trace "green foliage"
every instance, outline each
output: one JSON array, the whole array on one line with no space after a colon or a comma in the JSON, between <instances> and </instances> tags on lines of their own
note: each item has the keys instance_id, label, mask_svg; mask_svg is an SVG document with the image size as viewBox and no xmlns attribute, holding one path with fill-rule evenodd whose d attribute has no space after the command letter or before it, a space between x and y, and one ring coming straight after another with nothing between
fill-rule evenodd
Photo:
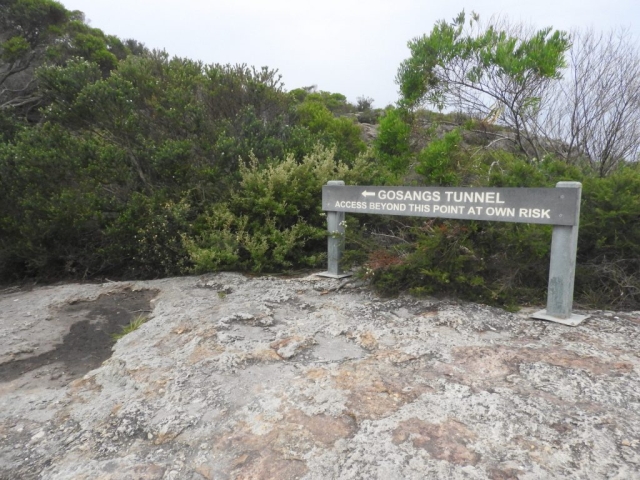
<instances>
[{"instance_id":1,"label":"green foliage","mask_svg":"<svg viewBox=\"0 0 640 480\"><path fill-rule=\"evenodd\" d=\"M403 112L398 109L388 109L380 121L379 133L374 142L374 148L382 163L394 173L398 173L406 171L410 161L410 146L409 142L411 130L410 126L403 117Z\"/></svg>"},{"instance_id":2,"label":"green foliage","mask_svg":"<svg viewBox=\"0 0 640 480\"><path fill-rule=\"evenodd\" d=\"M402 222L409 228L400 235L403 240L399 261L386 268L374 269L373 283L380 292L394 294L403 290L409 290L416 294L449 294L472 300L510 307L525 298L542 299L545 289L545 264L533 259L549 254L550 229L537 226L491 222L462 222L450 220L417 220ZM468 147L463 146L465 130L454 129L433 140L417 155L415 171L422 176L422 184L444 186L481 186L491 178L495 181L499 173L523 172L524 176L509 177L513 183L526 183L528 170L518 170L519 165L530 166L521 158L499 151L487 151L473 157Z\"/></svg>"},{"instance_id":3,"label":"green foliage","mask_svg":"<svg viewBox=\"0 0 640 480\"><path fill-rule=\"evenodd\" d=\"M103 73L108 73L116 67L118 60L116 56L108 50L108 46L104 35L96 35L96 31L90 31L86 33L77 33L74 38L73 47L67 54L72 54L86 59L97 64Z\"/></svg>"},{"instance_id":4,"label":"green foliage","mask_svg":"<svg viewBox=\"0 0 640 480\"><path fill-rule=\"evenodd\" d=\"M49 64L64 65L67 60L76 57L82 58L96 64L105 76L116 67L119 60L123 60L133 52L116 36L107 35L99 29L88 26L84 21L84 17L81 15L77 17L71 16L68 21L57 30L57 35L67 37L67 42L52 42L47 46L46 55ZM138 49L137 53L148 53L143 50Z\"/></svg>"},{"instance_id":5,"label":"green foliage","mask_svg":"<svg viewBox=\"0 0 640 480\"><path fill-rule=\"evenodd\" d=\"M560 70L565 66L564 55L570 44L568 34L548 28L537 31L531 35L514 35L496 25L491 25L478 32L465 31L466 17L463 11L450 24L443 20L436 24L429 35L419 37L409 42L411 57L402 63L397 78L404 101L413 104L426 100L437 106L446 105L452 92L452 83L468 84L472 90L481 90L483 84L499 78L503 81L502 88L507 87L511 83L521 86L524 94L528 84L542 78L559 78ZM457 80L442 74L444 70L450 70L459 68L463 76ZM484 91L490 96L499 97L499 91ZM469 25L477 24L477 18L473 15ZM526 102L535 101L533 97L521 98Z\"/></svg>"},{"instance_id":6,"label":"green foliage","mask_svg":"<svg viewBox=\"0 0 640 480\"><path fill-rule=\"evenodd\" d=\"M640 169L637 164L626 164L608 177L592 177L584 180L578 255L578 269L576 277L576 290L583 300L597 307L637 309L640 304L640 218Z\"/></svg>"},{"instance_id":7,"label":"green foliage","mask_svg":"<svg viewBox=\"0 0 640 480\"><path fill-rule=\"evenodd\" d=\"M21 132L15 145L7 144L0 146L0 201L3 206L0 215L0 270L4 274L37 272L46 276L53 270L83 275L84 271L76 271L78 262L83 263L83 251L91 249L95 242L91 225L99 221L94 210L101 201L98 182L79 174L88 168L87 159L91 154L91 146L83 144L58 127L50 126L40 131L26 130ZM12 272L8 265L23 265Z\"/></svg>"},{"instance_id":8,"label":"green foliage","mask_svg":"<svg viewBox=\"0 0 640 480\"><path fill-rule=\"evenodd\" d=\"M489 165L488 186L497 187L554 187L558 181L582 181L585 175L580 169L565 162L550 156L546 157L540 162L533 164L526 162L520 157L505 151L499 150L484 154L483 162Z\"/></svg>"},{"instance_id":9,"label":"green foliage","mask_svg":"<svg viewBox=\"0 0 640 480\"><path fill-rule=\"evenodd\" d=\"M0 143L8 142L13 140L18 133L24 126L22 122L21 122L8 112L0 109Z\"/></svg>"},{"instance_id":10,"label":"green foliage","mask_svg":"<svg viewBox=\"0 0 640 480\"><path fill-rule=\"evenodd\" d=\"M495 22L486 26L479 25L478 16L474 14L467 25L465 12L461 12L450 24L442 20L436 24L429 35L416 38L408 43L412 56L401 64L396 79L402 95L401 104L407 107L413 107L426 102L440 109L455 108L490 123L498 122L511 128L516 135L509 141L530 159L541 159L543 149L534 132L538 132L538 120L542 96L550 84L561 77L561 70L566 66L564 56L570 45L569 34L547 28L530 33L522 26L512 27Z\"/></svg>"},{"instance_id":11,"label":"green foliage","mask_svg":"<svg viewBox=\"0 0 640 480\"><path fill-rule=\"evenodd\" d=\"M346 98L343 94L321 91L319 92L311 92L305 99L305 101L318 102L326 106L328 110L335 114L346 113L352 108L348 103Z\"/></svg>"},{"instance_id":12,"label":"green foliage","mask_svg":"<svg viewBox=\"0 0 640 480\"><path fill-rule=\"evenodd\" d=\"M361 123L365 123L374 124L378 123L378 120L382 113L381 109L374 109L373 104L374 100L369 97L362 96L357 98L356 108L358 121Z\"/></svg>"},{"instance_id":13,"label":"green foliage","mask_svg":"<svg viewBox=\"0 0 640 480\"><path fill-rule=\"evenodd\" d=\"M148 321L148 318L142 315L139 315L132 320L129 324L123 327L119 333L112 334L112 338L114 341L118 341L126 335L135 331L141 327L145 323Z\"/></svg>"},{"instance_id":14,"label":"green foliage","mask_svg":"<svg viewBox=\"0 0 640 480\"><path fill-rule=\"evenodd\" d=\"M446 133L442 138L434 140L421 151L417 157L418 163L416 167L416 172L424 176L426 185L456 186L460 185L462 169L458 168L461 164L457 163L461 156L461 148L462 136L458 128Z\"/></svg>"},{"instance_id":15,"label":"green foliage","mask_svg":"<svg viewBox=\"0 0 640 480\"><path fill-rule=\"evenodd\" d=\"M4 27L5 31L20 31L33 48L45 40L48 34L56 31L54 27L61 25L68 19L69 12L58 2L51 0L5 0L0 4L1 20Z\"/></svg>"},{"instance_id":16,"label":"green foliage","mask_svg":"<svg viewBox=\"0 0 640 480\"><path fill-rule=\"evenodd\" d=\"M357 158L352 167L335 160L335 150L318 147L298 163L291 154L284 160L260 167L254 156L250 164L240 168L241 181L238 189L225 202L212 206L198 222L195 238L183 238L196 272L203 272L230 269L250 270L256 272L286 270L294 268L317 267L325 260L326 242L326 221L319 202L322 186L329 180L339 178L348 181L366 181L373 173L368 159L364 157Z\"/></svg>"},{"instance_id":17,"label":"green foliage","mask_svg":"<svg viewBox=\"0 0 640 480\"><path fill-rule=\"evenodd\" d=\"M149 278L159 275L177 275L183 273L190 265L187 258L187 253L182 243L182 238L191 228L189 221L193 213L186 200L176 201L170 200L165 192L158 191L149 196L134 192L119 209L118 216L106 224L102 232L103 240L98 248L92 253L92 257L103 260L99 272L105 274L111 272L128 277Z\"/></svg>"},{"instance_id":18,"label":"green foliage","mask_svg":"<svg viewBox=\"0 0 640 480\"><path fill-rule=\"evenodd\" d=\"M303 102L297 106L296 111L297 120L301 126L306 127L316 140L328 147L332 145L336 147L336 157L342 161L351 162L367 148L360 137L361 133L359 127L353 120L343 117L335 117L322 101L315 100L314 94L309 94Z\"/></svg>"},{"instance_id":19,"label":"green foliage","mask_svg":"<svg viewBox=\"0 0 640 480\"><path fill-rule=\"evenodd\" d=\"M260 164L290 149L296 150L296 131L301 127L288 125L288 102L271 70L251 70L242 66L208 66L158 53L145 57L129 57L106 79L97 63L75 58L66 65L43 68L39 74L51 105L44 112L45 123L20 134L0 148L1 196L7 207L0 215L0 277L28 275L51 276L64 274L74 276L107 274L145 277L180 273L189 263L180 237L189 232L191 222L212 202L222 198L237 182L238 157L252 153Z\"/></svg>"},{"instance_id":20,"label":"green foliage","mask_svg":"<svg viewBox=\"0 0 640 480\"><path fill-rule=\"evenodd\" d=\"M137 178L138 188L149 188L156 183L180 191L190 184L196 202L210 201L223 195L234 179L238 158L254 153L261 163L272 157L282 156L287 151L305 150L307 139L299 133L298 125L289 125L289 106L286 96L281 92L277 73L267 70L253 70L243 66L203 65L199 62L176 58L170 59L166 53L155 52L149 56L126 58L108 78L99 78L96 64L81 60L72 61L65 67L52 67L42 70L41 75L53 104L46 114L47 119L64 125L86 138L91 138L118 152Z\"/></svg>"},{"instance_id":21,"label":"green foliage","mask_svg":"<svg viewBox=\"0 0 640 480\"><path fill-rule=\"evenodd\" d=\"M255 168L276 168L280 158L289 158L292 165L314 150L315 143L336 147L337 157L355 166L358 154L364 150L356 123L346 118L336 118L315 97L296 106L283 90L279 75L274 70L250 68L244 65L208 65L154 51L143 56L127 56L107 77L100 59L88 54L101 46L77 20L71 20L82 45L86 46L85 58L72 57L62 65L49 65L38 70L43 97L48 103L40 125L23 131L17 126L7 129L7 143L0 148L1 198L7 207L0 215L0 277L9 278L32 275L48 277L101 275L137 277L177 274L189 268L189 258L182 239L192 237L192 225L203 225L203 213L210 208L217 213L211 223L219 222L227 208L239 218L236 230L244 229L237 205L215 203L229 199L246 173L238 159L251 157ZM276 255L275 263L266 262L256 269L273 269L275 264L293 264L286 252L298 249L316 231L300 222L284 224L265 219L264 228L269 229L269 252L264 251L264 244L247 237L243 240L259 265L261 255ZM307 197L286 199L293 206L312 201ZM124 47L111 37L100 37L116 49ZM333 94L326 99L341 102L345 98ZM306 264L317 262L316 254L311 252ZM308 218L305 208L297 215ZM315 183L325 176L316 173Z\"/></svg>"},{"instance_id":22,"label":"green foliage","mask_svg":"<svg viewBox=\"0 0 640 480\"><path fill-rule=\"evenodd\" d=\"M310 102L319 103L326 107L333 115L342 115L355 112L355 107L348 102L346 97L339 93L335 93L324 91L318 91L315 86L310 87L300 88L292 90L289 94L295 101L297 103Z\"/></svg>"},{"instance_id":23,"label":"green foliage","mask_svg":"<svg viewBox=\"0 0 640 480\"><path fill-rule=\"evenodd\" d=\"M289 91L289 95L295 103L302 103L304 100L308 95L310 93L309 88L299 88Z\"/></svg>"},{"instance_id":24,"label":"green foliage","mask_svg":"<svg viewBox=\"0 0 640 480\"><path fill-rule=\"evenodd\" d=\"M413 230L413 240L412 251L406 253L401 263L394 265L389 268L375 272L373 281L377 288L388 293L397 293L402 290L411 289L414 293L427 294L438 292L448 292L463 291L468 295L473 292L477 297L476 289L483 286L484 280L478 275L483 269L483 263L469 247L473 248L469 228L458 223L430 221Z\"/></svg>"},{"instance_id":25,"label":"green foliage","mask_svg":"<svg viewBox=\"0 0 640 480\"><path fill-rule=\"evenodd\" d=\"M58 115L69 115L62 111L66 108L68 112L72 103L84 88L88 85L96 82L101 79L101 75L98 65L83 59L75 58L69 61L64 67L60 66L51 66L39 69L38 76L47 99L54 104L50 109L48 114L52 120L57 120L55 114L50 111L54 109L62 110Z\"/></svg>"},{"instance_id":26,"label":"green foliage","mask_svg":"<svg viewBox=\"0 0 640 480\"><path fill-rule=\"evenodd\" d=\"M584 212L581 224L581 237L585 246L590 244L591 248L598 247L600 255L611 255L615 253L625 259L640 259L640 192L640 169L638 164L630 164L624 166L610 176L605 178L597 177L589 178L584 180L583 207ZM591 252L582 252L589 257ZM598 238L591 237L596 233Z\"/></svg>"},{"instance_id":27,"label":"green foliage","mask_svg":"<svg viewBox=\"0 0 640 480\"><path fill-rule=\"evenodd\" d=\"M35 275L52 278L60 275L79 276L113 273L134 276L154 276L159 271L175 274L180 273L186 255L181 246L180 234L188 228L186 221L188 207L184 202L175 203L159 190L148 196L133 192L132 172L123 169L119 153L98 143L73 136L58 126L47 124L44 129L23 131L14 145L8 144L0 148L0 200L4 207L0 216L0 277L14 277L20 275Z\"/></svg>"},{"instance_id":28,"label":"green foliage","mask_svg":"<svg viewBox=\"0 0 640 480\"><path fill-rule=\"evenodd\" d=\"M406 289L418 295L447 294L470 300L510 307L519 303L543 300L546 287L546 265L538 259L549 254L551 228L519 224L506 224L494 222L466 222L433 220L415 223L405 235L410 244L405 245L401 261L391 267L375 271L372 284L382 293L395 294Z\"/></svg>"},{"instance_id":29,"label":"green foliage","mask_svg":"<svg viewBox=\"0 0 640 480\"><path fill-rule=\"evenodd\" d=\"M550 156L534 164L520 156L501 150L476 150L475 154L460 145L464 142L464 131L453 131L432 142L418 155L417 173L424 174L426 184L508 187L554 187L558 181L576 180L584 182L575 295L576 302L585 306L615 308L637 308L640 304L640 249L640 232L637 220L640 216L640 171L635 164L625 166L607 178L594 177ZM417 294L448 294L476 301L502 305L507 307L534 302L542 303L546 295L552 227L548 226L494 222L465 222L434 220L405 220L402 232L391 230L388 236L399 236L403 243L388 248L398 260L383 267L370 258L365 265L372 269L372 282L381 293L390 294L410 290ZM377 232L385 232L385 224L377 224Z\"/></svg>"},{"instance_id":30,"label":"green foliage","mask_svg":"<svg viewBox=\"0 0 640 480\"><path fill-rule=\"evenodd\" d=\"M31 46L23 36L19 35L9 39L0 45L0 51L2 56L2 60L9 63L13 63L17 61L28 52Z\"/></svg>"},{"instance_id":31,"label":"green foliage","mask_svg":"<svg viewBox=\"0 0 640 480\"><path fill-rule=\"evenodd\" d=\"M101 30L89 27L84 21L84 16L79 12L69 12L60 3L49 0L4 0L0 5L0 25L5 41L0 44L0 107L6 115L12 116L17 121L33 124L37 123L42 119L37 109L47 105L47 99L38 88L40 79L36 73L40 66L63 66L72 58L81 58L96 66L104 78L116 67L118 61L133 53L126 45L138 46L134 43L125 44L116 37L105 35Z\"/></svg>"}]
</instances>

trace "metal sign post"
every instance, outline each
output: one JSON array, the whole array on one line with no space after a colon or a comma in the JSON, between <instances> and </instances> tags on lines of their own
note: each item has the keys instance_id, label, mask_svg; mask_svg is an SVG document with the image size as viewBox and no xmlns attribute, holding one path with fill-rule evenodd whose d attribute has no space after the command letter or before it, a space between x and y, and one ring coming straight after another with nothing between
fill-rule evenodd
<instances>
[{"instance_id":1,"label":"metal sign post","mask_svg":"<svg viewBox=\"0 0 640 480\"><path fill-rule=\"evenodd\" d=\"M345 213L338 211L327 211L328 241L328 271L317 275L332 278L343 278L351 276L351 273L344 273L340 266L340 260L344 250L345 222ZM331 186L344 187L344 181L329 181L326 185Z\"/></svg>"},{"instance_id":2,"label":"metal sign post","mask_svg":"<svg viewBox=\"0 0 640 480\"><path fill-rule=\"evenodd\" d=\"M322 207L327 213L329 235L328 246L328 271L319 275L337 278L348 276L340 268L339 263L344 246L344 212L496 221L553 225L547 308L532 315L533 317L574 326L582 322L587 316L571 314L572 307L580 207L581 187L580 182L559 182L555 188L493 188L345 186L343 181L330 181L322 190Z\"/></svg>"},{"instance_id":3,"label":"metal sign post","mask_svg":"<svg viewBox=\"0 0 640 480\"><path fill-rule=\"evenodd\" d=\"M547 301L547 309L533 313L532 318L548 320L572 326L578 326L587 316L572 313L572 305L574 288L577 248L581 191L581 182L558 182L556 188L573 188L577 190L576 207L576 219L573 225L554 225L552 235Z\"/></svg>"}]
</instances>

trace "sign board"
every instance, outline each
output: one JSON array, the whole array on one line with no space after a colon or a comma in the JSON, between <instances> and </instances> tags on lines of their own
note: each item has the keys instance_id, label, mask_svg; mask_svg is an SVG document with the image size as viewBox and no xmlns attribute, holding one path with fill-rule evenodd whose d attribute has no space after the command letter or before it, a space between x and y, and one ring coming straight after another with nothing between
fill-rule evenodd
<instances>
[{"instance_id":1,"label":"sign board","mask_svg":"<svg viewBox=\"0 0 640 480\"><path fill-rule=\"evenodd\" d=\"M580 324L587 316L572 313L572 309L582 184L578 182L558 182L555 188L494 188L346 186L343 181L330 181L322 189L322 209L327 212L328 240L328 271L318 275L334 278L341 278L349 275L342 271L339 264L344 246L344 212L444 218L467 220L482 220L553 225L547 304L547 309L534 313L532 317L574 326Z\"/></svg>"},{"instance_id":2,"label":"sign board","mask_svg":"<svg viewBox=\"0 0 640 480\"><path fill-rule=\"evenodd\" d=\"M324 185L322 195L322 207L324 211L430 217L457 219L498 221L572 226L578 223L579 207L579 191L575 188L470 188L448 187L406 187L350 186Z\"/></svg>"}]
</instances>

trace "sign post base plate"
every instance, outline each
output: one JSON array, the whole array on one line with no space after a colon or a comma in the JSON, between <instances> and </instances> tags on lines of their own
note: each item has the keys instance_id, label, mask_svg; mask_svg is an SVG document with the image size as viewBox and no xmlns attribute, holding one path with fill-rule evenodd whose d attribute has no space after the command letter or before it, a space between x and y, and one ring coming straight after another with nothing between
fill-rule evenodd
<instances>
[{"instance_id":1,"label":"sign post base plate","mask_svg":"<svg viewBox=\"0 0 640 480\"><path fill-rule=\"evenodd\" d=\"M348 273L334 274L327 271L328 272L324 272L315 274L317 276L325 277L329 278L340 279L352 276L352 274Z\"/></svg>"},{"instance_id":2,"label":"sign post base plate","mask_svg":"<svg viewBox=\"0 0 640 480\"><path fill-rule=\"evenodd\" d=\"M557 323L563 324L569 326L577 326L581 324L585 319L589 317L588 315L571 314L570 318L562 318L558 317L548 314L546 309L544 309L531 314L531 318L550 321Z\"/></svg>"}]
</instances>

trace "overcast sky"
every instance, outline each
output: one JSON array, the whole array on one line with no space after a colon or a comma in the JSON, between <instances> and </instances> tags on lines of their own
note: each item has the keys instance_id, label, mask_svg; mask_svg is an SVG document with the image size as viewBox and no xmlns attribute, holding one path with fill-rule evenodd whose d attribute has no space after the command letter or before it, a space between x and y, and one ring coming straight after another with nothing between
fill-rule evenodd
<instances>
[{"instance_id":1,"label":"overcast sky","mask_svg":"<svg viewBox=\"0 0 640 480\"><path fill-rule=\"evenodd\" d=\"M640 0L543 0L520 2L501 0L477 0L467 3L457 0L328 0L321 1L283 0L60 0L68 9L83 11L92 26L122 38L134 38L150 48L163 49L172 54L211 63L239 63L276 68L281 72L287 90L316 84L319 89L345 94L351 102L361 95L373 98L375 107L382 107L397 100L397 87L394 80L399 63L408 56L407 41L430 31L436 21L443 19L450 20L462 10L478 12L484 20L494 15L506 16L510 21L564 29L593 27L599 31L621 26L630 28L636 37L640 37Z\"/></svg>"}]
</instances>

